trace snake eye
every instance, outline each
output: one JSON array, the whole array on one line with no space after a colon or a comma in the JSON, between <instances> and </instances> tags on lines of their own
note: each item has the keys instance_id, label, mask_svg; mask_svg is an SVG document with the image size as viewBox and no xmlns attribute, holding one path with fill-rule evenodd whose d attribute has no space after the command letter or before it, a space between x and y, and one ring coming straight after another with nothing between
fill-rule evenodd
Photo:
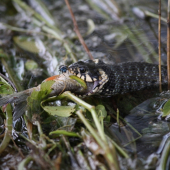
<instances>
[{"instance_id":1,"label":"snake eye","mask_svg":"<svg viewBox=\"0 0 170 170\"><path fill-rule=\"evenodd\" d=\"M81 73L85 73L86 71L86 69L82 67L79 68Z\"/></svg>"}]
</instances>

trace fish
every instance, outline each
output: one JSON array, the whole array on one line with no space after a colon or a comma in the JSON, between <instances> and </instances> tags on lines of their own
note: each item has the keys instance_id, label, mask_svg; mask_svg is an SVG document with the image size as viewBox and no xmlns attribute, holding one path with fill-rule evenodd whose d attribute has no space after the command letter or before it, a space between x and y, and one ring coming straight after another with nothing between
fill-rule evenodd
<instances>
[{"instance_id":1,"label":"fish","mask_svg":"<svg viewBox=\"0 0 170 170\"><path fill-rule=\"evenodd\" d=\"M3 106L9 103L15 103L16 108L15 106L14 111L13 118L14 122L16 120L23 115L27 107L27 99L31 94L34 91L40 91L41 89L42 84L52 81L53 83L50 88L51 88L51 92L47 95L47 99L49 97L56 96L66 91L70 91L77 94L83 94L88 92L90 87L89 84L87 89L87 86L83 86L79 81L78 83L76 76L72 75L68 70L59 75L55 75L44 80L41 84L36 87L31 88L20 92L16 92L10 95L5 96L1 98L0 99L0 106ZM86 85L85 82L84 84ZM82 79L81 81L83 81ZM92 89L92 86L91 87Z\"/></svg>"}]
</instances>

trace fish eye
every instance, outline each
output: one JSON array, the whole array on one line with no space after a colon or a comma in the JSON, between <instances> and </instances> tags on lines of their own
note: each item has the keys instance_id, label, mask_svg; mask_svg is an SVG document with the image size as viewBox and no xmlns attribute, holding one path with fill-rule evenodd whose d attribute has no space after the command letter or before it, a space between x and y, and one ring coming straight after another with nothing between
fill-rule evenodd
<instances>
[{"instance_id":1,"label":"fish eye","mask_svg":"<svg viewBox=\"0 0 170 170\"><path fill-rule=\"evenodd\" d=\"M60 65L62 66L59 66L59 71L63 73L67 73L66 72L68 69L68 67L64 65Z\"/></svg>"},{"instance_id":2,"label":"fish eye","mask_svg":"<svg viewBox=\"0 0 170 170\"><path fill-rule=\"evenodd\" d=\"M79 69L81 73L85 73L86 71L86 69L82 67L79 68Z\"/></svg>"}]
</instances>

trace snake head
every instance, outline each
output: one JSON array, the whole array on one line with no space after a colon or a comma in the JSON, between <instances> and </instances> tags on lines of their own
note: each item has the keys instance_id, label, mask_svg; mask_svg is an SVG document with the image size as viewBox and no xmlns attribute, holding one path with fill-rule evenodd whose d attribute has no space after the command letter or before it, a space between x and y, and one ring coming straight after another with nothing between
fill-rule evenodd
<instances>
[{"instance_id":1,"label":"snake head","mask_svg":"<svg viewBox=\"0 0 170 170\"><path fill-rule=\"evenodd\" d=\"M96 69L96 65L94 61L95 60L87 60L85 61L79 61L70 65L69 68L70 72L71 72L78 77L82 79L86 82L93 82L100 79L100 74L97 68Z\"/></svg>"},{"instance_id":2,"label":"snake head","mask_svg":"<svg viewBox=\"0 0 170 170\"><path fill-rule=\"evenodd\" d=\"M108 80L108 76L102 68L103 64L104 65L106 64L101 61L101 60L96 59L94 60L78 61L78 62L71 64L68 68L71 73L82 79L86 82L87 86L91 86L92 82L93 84L93 86L86 95L90 95L99 93L101 92L104 85Z\"/></svg>"}]
</instances>

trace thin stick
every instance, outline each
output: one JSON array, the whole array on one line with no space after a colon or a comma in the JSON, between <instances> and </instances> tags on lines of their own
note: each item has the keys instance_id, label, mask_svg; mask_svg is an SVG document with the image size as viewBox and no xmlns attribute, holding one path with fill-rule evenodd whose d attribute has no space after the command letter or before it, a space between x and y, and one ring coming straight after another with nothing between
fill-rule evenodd
<instances>
[{"instance_id":1,"label":"thin stick","mask_svg":"<svg viewBox=\"0 0 170 170\"><path fill-rule=\"evenodd\" d=\"M65 2L70 12L73 22L74 26L74 30L76 33L79 39L79 40L83 46L88 55L91 60L93 60L94 59L89 50L86 44L85 43L83 38L82 37L78 28L78 26L75 18L73 12L69 3L68 0L65 0Z\"/></svg>"},{"instance_id":2,"label":"thin stick","mask_svg":"<svg viewBox=\"0 0 170 170\"><path fill-rule=\"evenodd\" d=\"M161 83L162 79L161 74L161 0L159 0L159 8L158 13L159 17L158 24L158 38L159 48L158 46L159 54L159 89L161 93L162 91L162 87Z\"/></svg>"},{"instance_id":3,"label":"thin stick","mask_svg":"<svg viewBox=\"0 0 170 170\"><path fill-rule=\"evenodd\" d=\"M170 88L170 0L168 0L168 11L167 26L167 68L168 82L168 91Z\"/></svg>"}]
</instances>

